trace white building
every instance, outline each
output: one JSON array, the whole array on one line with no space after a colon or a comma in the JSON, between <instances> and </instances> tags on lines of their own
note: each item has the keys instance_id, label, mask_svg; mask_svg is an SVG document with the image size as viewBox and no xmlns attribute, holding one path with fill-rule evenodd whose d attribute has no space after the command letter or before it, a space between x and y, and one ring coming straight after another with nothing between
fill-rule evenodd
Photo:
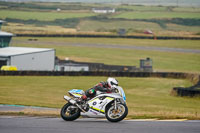
<instances>
[{"instance_id":1,"label":"white building","mask_svg":"<svg viewBox=\"0 0 200 133\"><path fill-rule=\"evenodd\" d=\"M89 66L88 65L80 64L76 64L70 63L68 64L56 65L55 69L56 67L56 71L89 71Z\"/></svg>"},{"instance_id":2,"label":"white building","mask_svg":"<svg viewBox=\"0 0 200 133\"><path fill-rule=\"evenodd\" d=\"M18 47L6 47L4 48L0 48L0 67L4 65L12 66L16 66L18 70L27 70L44 71L53 71L55 66L55 51L54 49L36 48Z\"/></svg>"},{"instance_id":3,"label":"white building","mask_svg":"<svg viewBox=\"0 0 200 133\"><path fill-rule=\"evenodd\" d=\"M115 9L113 8L94 8L91 10L95 13L106 13L104 14L109 13L115 13Z\"/></svg>"}]
</instances>

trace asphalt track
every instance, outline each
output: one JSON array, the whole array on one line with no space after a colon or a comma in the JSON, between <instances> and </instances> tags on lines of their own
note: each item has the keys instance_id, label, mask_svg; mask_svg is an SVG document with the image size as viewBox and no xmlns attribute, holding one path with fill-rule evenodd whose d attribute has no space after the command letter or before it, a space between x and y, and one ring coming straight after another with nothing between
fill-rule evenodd
<instances>
[{"instance_id":1,"label":"asphalt track","mask_svg":"<svg viewBox=\"0 0 200 133\"><path fill-rule=\"evenodd\" d=\"M107 120L88 118L84 118L73 121L68 122L63 120L60 118L55 118L33 117L26 117L0 116L0 133L199 133L200 131L200 121L147 121L133 120L135 121L126 120L116 123L112 123L107 121Z\"/></svg>"},{"instance_id":2,"label":"asphalt track","mask_svg":"<svg viewBox=\"0 0 200 133\"><path fill-rule=\"evenodd\" d=\"M18 112L22 111L22 112L26 109L34 110L35 111L60 111L60 109L43 107L29 106L18 105L14 105L0 104L0 112L6 112L10 111L14 112Z\"/></svg>"},{"instance_id":3,"label":"asphalt track","mask_svg":"<svg viewBox=\"0 0 200 133\"><path fill-rule=\"evenodd\" d=\"M12 40L12 44L39 44L39 45L41 44L56 45L54 46L59 45L71 46L82 47L87 47L104 48L110 48L125 49L140 50L151 51L168 52L176 52L187 53L191 53L200 54L200 50L194 49L190 49L176 48L160 47L150 46L152 47L146 46L134 46L123 44L125 45L108 44L96 44L76 43L59 42L54 42L38 41L40 40L36 41L32 41L24 40L19 41L18 39L18 41L14 40L13 42Z\"/></svg>"}]
</instances>

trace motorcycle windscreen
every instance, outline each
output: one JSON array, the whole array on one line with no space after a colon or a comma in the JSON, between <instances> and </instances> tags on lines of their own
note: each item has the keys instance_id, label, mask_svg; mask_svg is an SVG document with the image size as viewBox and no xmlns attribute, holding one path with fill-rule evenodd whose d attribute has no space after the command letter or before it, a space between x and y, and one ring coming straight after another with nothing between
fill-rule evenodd
<instances>
[{"instance_id":1,"label":"motorcycle windscreen","mask_svg":"<svg viewBox=\"0 0 200 133\"><path fill-rule=\"evenodd\" d=\"M122 88L119 86L117 87L121 96L122 96L124 101L126 101L126 98L125 93L123 89L124 88Z\"/></svg>"},{"instance_id":2,"label":"motorcycle windscreen","mask_svg":"<svg viewBox=\"0 0 200 133\"><path fill-rule=\"evenodd\" d=\"M82 90L77 89L73 89L67 92L77 97L81 97L84 93L84 91Z\"/></svg>"}]
</instances>

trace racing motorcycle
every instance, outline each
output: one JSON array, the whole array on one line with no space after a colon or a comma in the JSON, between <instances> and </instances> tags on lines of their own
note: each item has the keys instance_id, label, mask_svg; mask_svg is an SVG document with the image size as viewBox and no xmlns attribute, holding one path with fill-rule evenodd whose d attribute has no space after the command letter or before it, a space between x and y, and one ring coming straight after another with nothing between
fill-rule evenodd
<instances>
[{"instance_id":1,"label":"racing motorcycle","mask_svg":"<svg viewBox=\"0 0 200 133\"><path fill-rule=\"evenodd\" d=\"M96 97L93 98L88 100L82 100L81 97L86 93L82 90L77 89L73 89L69 91L68 92L70 96L65 95L64 98L68 103L65 104L62 108L60 113L62 118L67 121L71 121L75 120L81 116L86 117L94 117L92 118L106 117L108 121L113 122L117 122L122 120L127 116L128 112L128 108L126 104L126 97L123 89L119 86L117 86L113 91L112 93L104 93L97 91Z\"/></svg>"}]
</instances>

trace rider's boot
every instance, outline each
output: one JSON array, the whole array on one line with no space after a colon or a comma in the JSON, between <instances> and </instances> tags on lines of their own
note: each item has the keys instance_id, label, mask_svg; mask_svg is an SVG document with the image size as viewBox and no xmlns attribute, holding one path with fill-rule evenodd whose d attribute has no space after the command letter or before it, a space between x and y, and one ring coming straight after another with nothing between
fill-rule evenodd
<instances>
[{"instance_id":1,"label":"rider's boot","mask_svg":"<svg viewBox=\"0 0 200 133\"><path fill-rule=\"evenodd\" d=\"M85 95L86 94L82 95L81 99L85 101L87 100L87 96Z\"/></svg>"}]
</instances>

